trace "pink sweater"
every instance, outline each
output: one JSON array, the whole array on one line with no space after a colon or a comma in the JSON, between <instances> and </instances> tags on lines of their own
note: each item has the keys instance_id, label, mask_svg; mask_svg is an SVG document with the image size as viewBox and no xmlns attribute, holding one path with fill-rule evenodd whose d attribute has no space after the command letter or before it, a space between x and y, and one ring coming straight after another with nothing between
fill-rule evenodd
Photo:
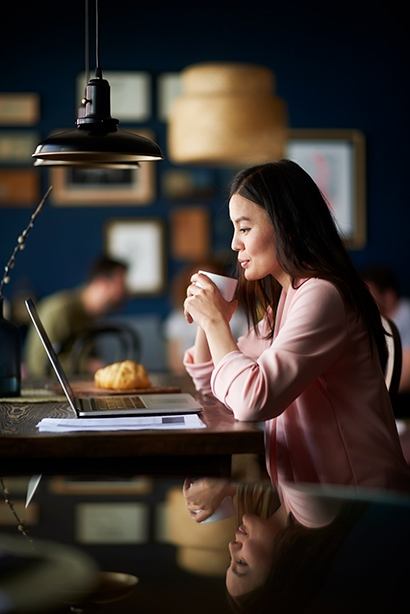
<instances>
[{"instance_id":1,"label":"pink sweater","mask_svg":"<svg viewBox=\"0 0 410 614\"><path fill-rule=\"evenodd\" d=\"M410 492L410 471L404 459L387 390L376 350L371 354L367 332L362 322L346 304L336 287L327 281L312 278L282 294L278 308L273 341L263 339L268 329L266 319L261 324L259 338L253 329L238 341L239 351L229 352L214 370L213 363L193 364L192 349L187 351L184 363L198 390L204 393L211 392L234 413L235 418L242 421L266 421L266 455L267 467L273 483L306 482L353 485Z\"/></svg>"}]
</instances>

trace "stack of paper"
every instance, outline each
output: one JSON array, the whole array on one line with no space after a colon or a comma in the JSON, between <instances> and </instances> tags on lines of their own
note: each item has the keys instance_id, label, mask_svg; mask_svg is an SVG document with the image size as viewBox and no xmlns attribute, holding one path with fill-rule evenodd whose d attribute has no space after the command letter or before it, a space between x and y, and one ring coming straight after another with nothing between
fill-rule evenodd
<instances>
[{"instance_id":1,"label":"stack of paper","mask_svg":"<svg viewBox=\"0 0 410 614\"><path fill-rule=\"evenodd\" d=\"M186 414L186 415L131 417L105 418L84 418L64 419L44 418L36 425L40 432L53 432L57 433L87 431L109 431L132 430L154 430L197 429L206 427L197 414Z\"/></svg>"}]
</instances>

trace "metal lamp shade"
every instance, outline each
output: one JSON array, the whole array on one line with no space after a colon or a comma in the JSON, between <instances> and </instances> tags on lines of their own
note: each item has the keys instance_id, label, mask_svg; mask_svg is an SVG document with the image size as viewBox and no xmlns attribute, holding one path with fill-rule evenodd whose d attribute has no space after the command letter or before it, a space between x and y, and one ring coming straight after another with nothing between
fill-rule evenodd
<instances>
[{"instance_id":1,"label":"metal lamp shade","mask_svg":"<svg viewBox=\"0 0 410 614\"><path fill-rule=\"evenodd\" d=\"M130 132L118 129L118 120L111 117L110 112L110 87L108 81L100 77L96 77L89 80L85 90L85 94L78 111L78 117L76 121L77 129L54 133L39 143L32 157L43 162L48 165L115 167L122 165L130 166L142 161L160 160L164 157L158 145L150 139ZM40 161L37 166L42 165Z\"/></svg>"},{"instance_id":2,"label":"metal lamp shade","mask_svg":"<svg viewBox=\"0 0 410 614\"><path fill-rule=\"evenodd\" d=\"M163 159L163 155L158 145L153 141L144 137L119 129L112 132L101 132L97 130L86 130L82 127L77 129L65 131L52 135L40 142L32 156L37 159L43 160L51 164L60 162L67 165L80 163L97 164L111 163L115 165L123 163L135 163L141 161L158 160Z\"/></svg>"}]
</instances>

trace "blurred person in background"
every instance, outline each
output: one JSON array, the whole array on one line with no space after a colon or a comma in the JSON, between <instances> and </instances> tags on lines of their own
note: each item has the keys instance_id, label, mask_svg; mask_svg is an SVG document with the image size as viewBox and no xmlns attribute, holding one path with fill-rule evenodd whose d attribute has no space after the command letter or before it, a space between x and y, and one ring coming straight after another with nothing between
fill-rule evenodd
<instances>
[{"instance_id":1,"label":"blurred person in background","mask_svg":"<svg viewBox=\"0 0 410 614\"><path fill-rule=\"evenodd\" d=\"M393 408L396 418L410 417L410 299L402 294L399 280L395 272L388 266L381 264L372 264L364 268L361 272L362 276L380 309L381 314L395 323L400 335L402 347L402 369L399 388L399 392L393 404Z\"/></svg>"},{"instance_id":2,"label":"blurred person in background","mask_svg":"<svg viewBox=\"0 0 410 614\"><path fill-rule=\"evenodd\" d=\"M367 284L378 305L382 315L393 321L396 325L400 334L403 353L403 358L402 371L399 392L410 393L410 299L406 297L402 296L399 281L394 271L390 268L386 266L377 264L366 267L362 272L362 277Z\"/></svg>"},{"instance_id":3,"label":"blurred person in background","mask_svg":"<svg viewBox=\"0 0 410 614\"><path fill-rule=\"evenodd\" d=\"M94 323L96 319L106 315L120 307L127 297L126 277L127 267L125 263L102 256L92 264L85 284L75 288L61 290L46 297L39 301L37 308L40 318L66 372L70 374L70 352L75 339L76 335ZM33 326L29 326L25 347L25 365L28 376L41 377L48 374L49 363L42 344ZM84 369L85 373L94 373L101 365L100 361L91 357Z\"/></svg>"}]
</instances>

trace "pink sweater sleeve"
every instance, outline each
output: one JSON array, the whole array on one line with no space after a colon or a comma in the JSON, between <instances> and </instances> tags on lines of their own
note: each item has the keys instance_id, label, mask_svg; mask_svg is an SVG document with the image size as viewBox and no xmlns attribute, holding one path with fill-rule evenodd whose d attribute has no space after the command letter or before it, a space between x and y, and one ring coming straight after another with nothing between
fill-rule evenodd
<instances>
[{"instance_id":1,"label":"pink sweater sleeve","mask_svg":"<svg viewBox=\"0 0 410 614\"><path fill-rule=\"evenodd\" d=\"M320 489L314 490L311 485L296 484L283 482L280 487L280 494L287 511L292 513L298 522L304 526L311 528L316 528L329 525L336 517L341 507L341 499L326 497L321 493Z\"/></svg>"},{"instance_id":2,"label":"pink sweater sleeve","mask_svg":"<svg viewBox=\"0 0 410 614\"><path fill-rule=\"evenodd\" d=\"M329 282L317 280L309 280L296 290L290 289L287 296L282 298L279 306L274 339L267 347L268 342L258 338L253 330L238 343L239 351L232 352L225 356L212 373L211 387L215 396L233 411L236 419L244 421L265 420L278 416L332 364L336 361L343 350L348 330L345 305L337 289Z\"/></svg>"},{"instance_id":3,"label":"pink sweater sleeve","mask_svg":"<svg viewBox=\"0 0 410 614\"><path fill-rule=\"evenodd\" d=\"M211 361L204 363L195 364L193 358L193 346L185 352L183 363L187 372L191 376L196 390L204 394L211 394L212 392L210 384L211 375L214 367L213 361Z\"/></svg>"}]
</instances>

